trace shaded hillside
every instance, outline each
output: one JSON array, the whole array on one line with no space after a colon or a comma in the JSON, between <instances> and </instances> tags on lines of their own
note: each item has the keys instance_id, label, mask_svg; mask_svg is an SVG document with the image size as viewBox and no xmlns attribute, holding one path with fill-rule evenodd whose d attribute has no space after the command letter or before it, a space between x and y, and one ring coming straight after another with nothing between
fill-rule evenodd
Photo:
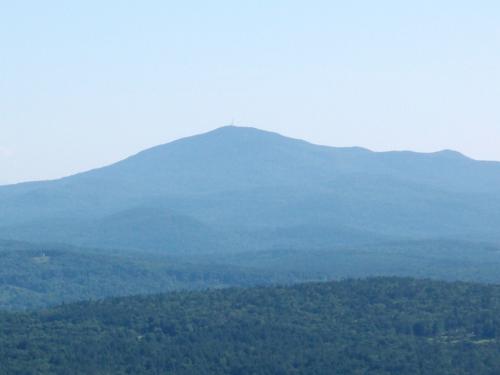
<instances>
[{"instance_id":1,"label":"shaded hillside","mask_svg":"<svg viewBox=\"0 0 500 375\"><path fill-rule=\"evenodd\" d=\"M309 374L332 374L457 375L464 374L491 375L500 373L500 287L458 283L446 283L393 278L367 280L268 288L225 290L115 299L63 306L33 314L0 314L0 372L6 374L151 374L160 373L191 374Z\"/></svg>"},{"instance_id":2,"label":"shaded hillside","mask_svg":"<svg viewBox=\"0 0 500 375\"><path fill-rule=\"evenodd\" d=\"M0 238L13 240L20 238L31 241L55 243L68 243L83 246L105 248L138 249L160 251L160 252L180 254L187 253L206 253L227 250L232 242L230 236L223 232L219 232L189 216L177 214L167 209L148 207L138 207L93 219L84 218L50 219L42 220L0 228Z\"/></svg>"}]
</instances>

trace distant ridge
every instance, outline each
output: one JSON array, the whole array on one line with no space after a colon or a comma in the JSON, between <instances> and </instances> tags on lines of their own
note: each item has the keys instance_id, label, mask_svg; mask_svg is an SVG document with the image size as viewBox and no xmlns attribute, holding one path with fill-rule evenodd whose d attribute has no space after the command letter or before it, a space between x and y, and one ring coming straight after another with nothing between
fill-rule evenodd
<instances>
[{"instance_id":1,"label":"distant ridge","mask_svg":"<svg viewBox=\"0 0 500 375\"><path fill-rule=\"evenodd\" d=\"M25 240L39 239L69 241L78 238L86 244L100 242L99 238L84 238L94 232L85 230L89 224L126 211L143 207L162 207L180 220L191 220L225 237L239 237L230 247L253 246L262 247L277 246L286 242L289 246L304 246L308 243L326 247L338 242L368 241L372 238L423 239L441 237L500 242L500 163L477 161L449 149L434 153L396 152L375 152L356 147L338 148L318 145L250 127L225 126L206 133L181 139L151 148L111 165L57 180L0 187L0 237ZM180 246L191 247L187 238L193 235L184 224L179 226L169 220L165 225L185 229L185 233L178 232L170 239L164 236L162 248L172 252ZM122 221L123 227L112 230L133 233L131 221ZM284 241L285 237L302 239L295 242ZM286 234L298 230L292 237ZM134 247L144 242L138 239Z\"/></svg>"},{"instance_id":2,"label":"distant ridge","mask_svg":"<svg viewBox=\"0 0 500 375\"><path fill-rule=\"evenodd\" d=\"M500 161L490 161L474 159L458 151L447 149L431 152L420 152L408 150L382 151L373 151L367 148L358 146L342 147L338 147L313 143L300 139L288 137L276 132L270 131L248 126L227 125L199 134L185 137L146 149L109 165L99 167L86 171L79 172L73 175L62 177L56 179L15 183L0 180L0 187L8 186L28 184L60 180L102 169L107 168L112 166L151 152L168 147L204 138L214 140L218 138L224 138L226 139L256 141L260 138L261 140L268 141L271 139L278 140L280 139L305 144L312 146L340 150L349 150L383 155L388 154L408 154L420 156L456 158L466 159L483 163L487 163L500 164Z\"/></svg>"}]
</instances>

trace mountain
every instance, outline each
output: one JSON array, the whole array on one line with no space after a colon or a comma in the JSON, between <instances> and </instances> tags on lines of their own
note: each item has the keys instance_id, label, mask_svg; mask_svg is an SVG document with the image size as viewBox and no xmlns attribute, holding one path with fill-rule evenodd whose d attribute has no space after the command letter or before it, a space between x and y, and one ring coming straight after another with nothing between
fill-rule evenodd
<instances>
[{"instance_id":1,"label":"mountain","mask_svg":"<svg viewBox=\"0 0 500 375\"><path fill-rule=\"evenodd\" d=\"M226 127L152 148L112 165L54 181L35 182L0 187L0 239L9 240L0 244L0 308L30 308L90 298L158 292L182 289L263 284L373 276L404 276L499 283L497 272L500 262L500 163L476 161L452 151L424 154L405 152L379 153L360 148L337 148L320 146L251 128ZM26 249L12 241L33 242ZM48 258L39 256L40 250L50 254Z\"/></svg>"},{"instance_id":2,"label":"mountain","mask_svg":"<svg viewBox=\"0 0 500 375\"><path fill-rule=\"evenodd\" d=\"M112 165L57 180L0 186L0 238L36 241L66 242L81 245L112 247L142 247L170 252L231 251L246 249L266 249L286 246L294 248L311 246L317 248L339 245L410 239L453 238L475 241L500 242L500 163L476 161L452 151L424 154L409 152L373 152L360 148L339 148L320 146L257 129L228 126L152 148Z\"/></svg>"},{"instance_id":3,"label":"mountain","mask_svg":"<svg viewBox=\"0 0 500 375\"><path fill-rule=\"evenodd\" d=\"M500 286L392 278L371 279L277 287L186 292L152 296L139 296L65 305L33 313L0 313L0 374L76 374L173 374L184 375L200 374L235 375L296 374L445 375L468 374L491 375L500 373Z\"/></svg>"},{"instance_id":4,"label":"mountain","mask_svg":"<svg viewBox=\"0 0 500 375\"><path fill-rule=\"evenodd\" d=\"M52 218L42 219L24 224L19 224L0 228L0 237L8 239L28 239L40 241L47 243L70 243L75 245L87 247L147 250L178 254L203 253L229 248L230 239L210 227L191 217L174 213L164 208L152 207L137 207L95 218Z\"/></svg>"}]
</instances>

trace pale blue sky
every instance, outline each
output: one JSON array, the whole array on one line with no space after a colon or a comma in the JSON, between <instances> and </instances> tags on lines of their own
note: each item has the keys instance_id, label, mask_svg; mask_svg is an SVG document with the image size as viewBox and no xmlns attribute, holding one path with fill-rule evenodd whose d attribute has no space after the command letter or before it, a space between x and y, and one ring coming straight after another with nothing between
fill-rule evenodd
<instances>
[{"instance_id":1,"label":"pale blue sky","mask_svg":"<svg viewBox=\"0 0 500 375\"><path fill-rule=\"evenodd\" d=\"M0 1L0 183L58 177L113 162L147 147L228 124L234 117L236 124L260 127L317 143L339 146L357 145L376 150L410 149L420 151L455 149L476 158L500 160L500 1L425 0L415 1L277 1L147 1L50 1Z\"/></svg>"}]
</instances>

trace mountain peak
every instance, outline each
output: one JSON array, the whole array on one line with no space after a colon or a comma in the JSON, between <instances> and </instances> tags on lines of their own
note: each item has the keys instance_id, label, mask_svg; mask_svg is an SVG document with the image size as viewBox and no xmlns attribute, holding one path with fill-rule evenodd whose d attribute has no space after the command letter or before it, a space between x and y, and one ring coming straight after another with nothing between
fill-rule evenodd
<instances>
[{"instance_id":1,"label":"mountain peak","mask_svg":"<svg viewBox=\"0 0 500 375\"><path fill-rule=\"evenodd\" d=\"M435 153L437 155L451 159L470 159L470 158L463 154L457 151L448 149L444 149Z\"/></svg>"},{"instance_id":2,"label":"mountain peak","mask_svg":"<svg viewBox=\"0 0 500 375\"><path fill-rule=\"evenodd\" d=\"M275 132L259 129L254 127L244 126L227 125L215 129L205 133L193 137L201 137L213 135L219 136L230 137L243 137L241 138L256 137L264 138L266 137L286 139L294 139L282 135Z\"/></svg>"},{"instance_id":3,"label":"mountain peak","mask_svg":"<svg viewBox=\"0 0 500 375\"><path fill-rule=\"evenodd\" d=\"M254 127L226 125L204 133L184 138L165 144L156 147L157 151L169 149L171 151L174 149L182 149L191 153L196 149L196 153L213 152L218 154L237 153L241 154L246 151L251 152L252 156L255 156L254 152L265 149L278 149L289 146L298 146L311 145L305 141L284 136L275 132L259 129Z\"/></svg>"}]
</instances>

